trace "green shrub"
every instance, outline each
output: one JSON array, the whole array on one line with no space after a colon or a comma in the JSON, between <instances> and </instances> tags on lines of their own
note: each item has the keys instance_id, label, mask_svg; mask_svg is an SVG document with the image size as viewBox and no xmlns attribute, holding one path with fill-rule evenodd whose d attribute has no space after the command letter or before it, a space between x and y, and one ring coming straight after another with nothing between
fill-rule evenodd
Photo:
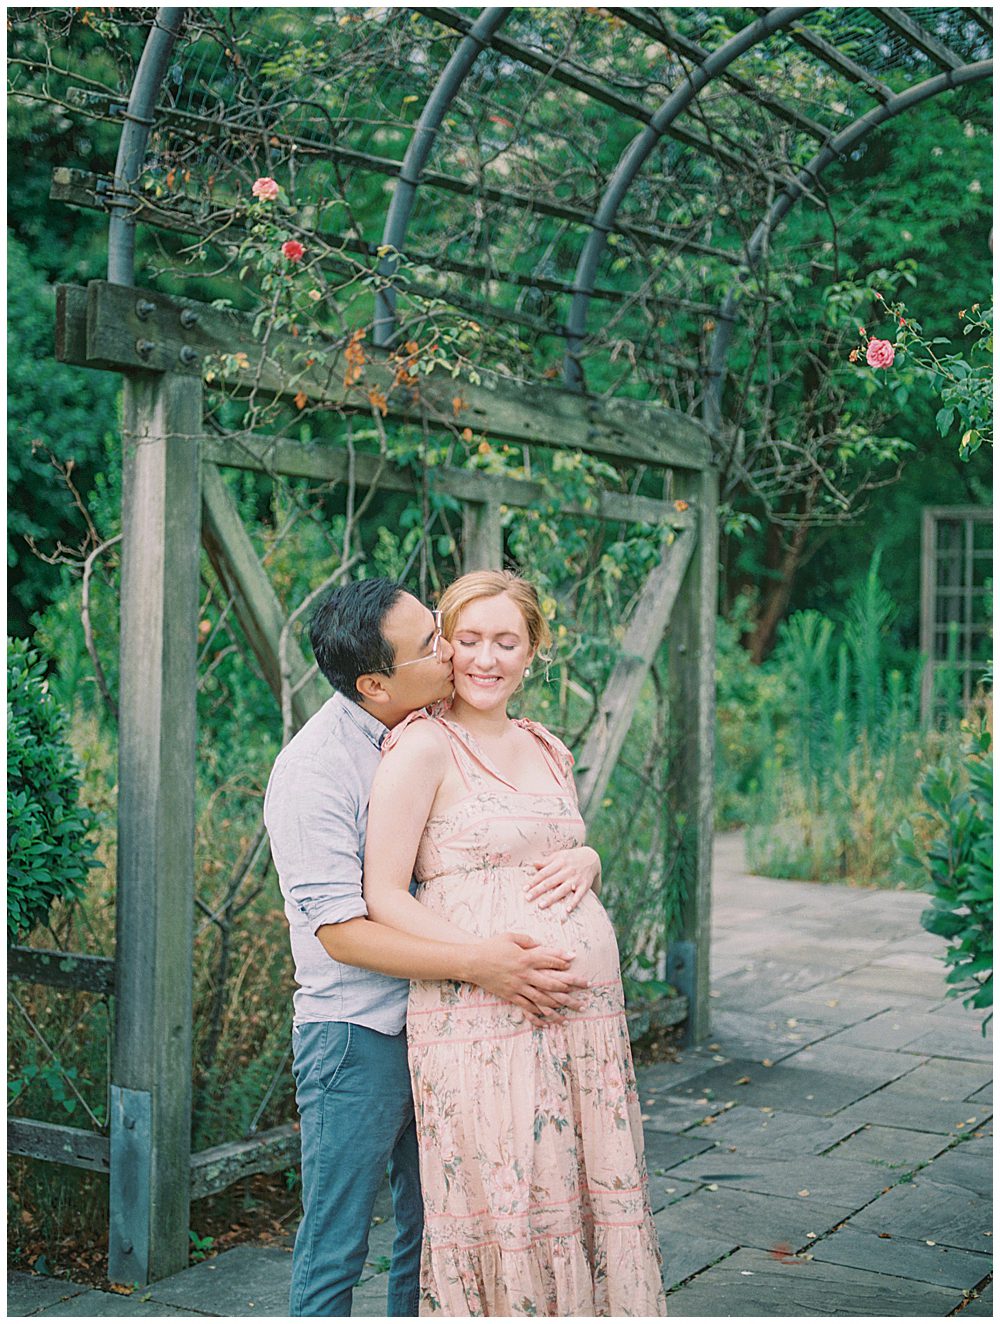
<instances>
[{"instance_id":1,"label":"green shrub","mask_svg":"<svg viewBox=\"0 0 1000 1324\"><path fill-rule=\"evenodd\" d=\"M23 640L8 640L8 721L7 744L8 772L8 939L13 942L27 935L36 925L46 922L55 899L75 899L82 894L93 860L88 835L97 823L93 812L80 804L78 767L66 737L67 719L48 692L43 659Z\"/></svg>"},{"instance_id":2,"label":"green shrub","mask_svg":"<svg viewBox=\"0 0 1000 1324\"><path fill-rule=\"evenodd\" d=\"M815 610L798 611L780 626L774 655L758 668L751 667L736 642L742 616L720 633L718 726L718 823L745 822L750 870L775 877L826 880L844 879L865 885L889 883L897 860L895 837L900 823L919 807L916 788L925 766L958 744L957 720L941 732L923 723L919 712L921 662L900 657L891 636L896 607L880 580L880 556L876 550L867 575L850 596L841 621Z\"/></svg>"},{"instance_id":3,"label":"green shrub","mask_svg":"<svg viewBox=\"0 0 1000 1324\"><path fill-rule=\"evenodd\" d=\"M993 839L992 808L993 779L990 735L984 730L975 737L959 764L947 757L930 769L919 789L928 808L900 830L898 841L901 857L918 887L930 894L933 904L921 914L921 926L949 943L944 959L948 967L949 996L963 996L963 1005L978 1010L992 1008L992 861ZM919 846L914 827L928 826L934 836L928 847ZM984 1034L991 1012L983 1022Z\"/></svg>"}]
</instances>

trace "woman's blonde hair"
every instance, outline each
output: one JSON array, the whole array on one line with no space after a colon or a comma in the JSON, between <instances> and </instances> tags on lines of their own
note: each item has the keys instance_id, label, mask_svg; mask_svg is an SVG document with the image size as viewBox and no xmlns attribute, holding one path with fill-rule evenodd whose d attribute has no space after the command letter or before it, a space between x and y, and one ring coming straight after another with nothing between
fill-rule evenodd
<instances>
[{"instance_id":1,"label":"woman's blonde hair","mask_svg":"<svg viewBox=\"0 0 1000 1324\"><path fill-rule=\"evenodd\" d=\"M509 571L482 570L469 573L460 577L446 588L438 604L442 615L442 630L446 638L451 639L461 610L474 601L507 595L519 609L524 619L532 652L538 652L543 660L552 640L549 624L542 611L537 591L531 583Z\"/></svg>"}]
</instances>

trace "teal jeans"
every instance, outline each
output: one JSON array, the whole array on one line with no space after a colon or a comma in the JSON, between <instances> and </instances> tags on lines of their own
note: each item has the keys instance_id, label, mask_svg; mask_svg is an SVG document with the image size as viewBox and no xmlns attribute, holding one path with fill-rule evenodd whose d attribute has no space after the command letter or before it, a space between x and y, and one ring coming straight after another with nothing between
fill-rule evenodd
<instances>
[{"instance_id":1,"label":"teal jeans","mask_svg":"<svg viewBox=\"0 0 1000 1324\"><path fill-rule=\"evenodd\" d=\"M293 1069L301 1128L303 1217L295 1239L290 1305L291 1316L350 1316L353 1290L363 1272L375 1199L388 1168L396 1229L388 1287L388 1317L414 1317L418 1315L420 1253L423 1222L415 1128L405 1030L393 1037L349 1022L315 1022L296 1026L293 1031Z\"/></svg>"}]
</instances>

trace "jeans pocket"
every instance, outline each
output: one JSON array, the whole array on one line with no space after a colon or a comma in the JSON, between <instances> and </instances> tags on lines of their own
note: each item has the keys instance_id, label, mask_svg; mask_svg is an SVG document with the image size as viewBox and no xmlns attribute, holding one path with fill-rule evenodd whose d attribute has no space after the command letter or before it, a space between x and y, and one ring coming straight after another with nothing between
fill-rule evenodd
<instances>
[{"instance_id":1,"label":"jeans pocket","mask_svg":"<svg viewBox=\"0 0 1000 1324\"><path fill-rule=\"evenodd\" d=\"M325 1028L322 1055L319 1065L319 1084L324 1094L331 1090L344 1073L349 1065L352 1055L352 1045L355 1039L354 1028L350 1022L327 1022Z\"/></svg>"}]
</instances>

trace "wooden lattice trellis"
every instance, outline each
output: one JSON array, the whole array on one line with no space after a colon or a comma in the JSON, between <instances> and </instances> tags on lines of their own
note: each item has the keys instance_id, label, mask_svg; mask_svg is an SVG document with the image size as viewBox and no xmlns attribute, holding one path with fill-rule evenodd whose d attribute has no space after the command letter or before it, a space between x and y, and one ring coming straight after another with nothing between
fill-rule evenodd
<instances>
[{"instance_id":1,"label":"wooden lattice trellis","mask_svg":"<svg viewBox=\"0 0 1000 1324\"><path fill-rule=\"evenodd\" d=\"M328 140L282 134L268 141L393 180L381 244L347 234L340 251L378 257L375 338L383 350L366 368L390 415L433 430L451 419L450 390L428 376L418 394L396 391L390 357L396 311L397 252L415 253L407 229L420 186L549 217L586 232L574 271L498 272L491 263L436 256L455 280L430 292L482 317L485 305L468 298L460 282L502 282L570 300L563 325L499 303L485 314L565 345L564 389L483 373L478 386L463 380L464 420L502 440L644 464L670 479L669 499L604 493L588 517L649 522L662 530L661 555L638 599L579 761L584 814L600 803L657 649L667 639L678 814L686 819L692 880L680 935L667 953L667 976L688 998L688 1038L707 1035L717 486L712 452L721 430L726 357L741 305L760 296L750 279L789 208L817 190L820 175L882 124L931 97L989 77L991 64L977 54L992 30L984 10L966 10L973 33L960 54L916 21L935 11L880 10L889 50L938 71L899 90L844 50L808 25L813 8L764 11L714 50L698 19L696 42L655 11L621 9L617 20L676 55L672 86L655 109L624 93L614 78L501 31L511 11L418 10L459 35L400 161ZM13 976L116 993L110 1137L18 1118L8 1129L11 1150L111 1173L110 1274L121 1281L146 1283L186 1264L189 1202L250 1173L281 1168L294 1158L298 1140L292 1127L190 1155L191 993L198 578L203 546L272 691L290 703L292 724L301 725L323 700L220 474L227 467L410 492L418 486L413 473L325 443L308 446L283 437L224 438L206 432L202 372L210 357L222 383L280 397L305 389L313 402L345 412L367 407L348 390L336 345L319 366L306 364L293 337L275 332L263 347L247 317L137 286L134 269L135 223L198 235L202 217L196 205L162 205L139 187L151 127L158 123L224 140L227 122L161 94L186 11L163 8L155 20L127 103L101 112L124 123L114 175L103 178L68 169L55 173L53 197L110 212L108 280L59 290L56 354L61 361L124 375L117 948L114 961L21 949L11 959ZM484 50L534 72L568 96L587 98L640 127L590 202L520 192L425 167L448 108ZM597 399L583 389L588 309L622 296L596 282L598 266L612 237L647 250L720 263L733 277L721 307L682 293L674 305L688 314L715 313L704 360L657 352L653 365L694 375L702 418L620 397ZM747 196L767 199L760 224L734 247L621 210L647 163L666 142L761 184ZM858 108L845 128L758 87L738 62L779 37L857 92ZM502 555L500 506L531 505L541 493L532 481L442 468L432 482L462 505L465 568L499 565ZM723 86L793 141L821 144L764 159L691 113L703 89Z\"/></svg>"},{"instance_id":2,"label":"wooden lattice trellis","mask_svg":"<svg viewBox=\"0 0 1000 1324\"><path fill-rule=\"evenodd\" d=\"M982 506L925 507L922 521L920 648L925 660L921 681L921 713L924 720L933 719L936 707L956 698L967 709L990 658L991 618L987 600L993 593L992 511Z\"/></svg>"}]
</instances>

